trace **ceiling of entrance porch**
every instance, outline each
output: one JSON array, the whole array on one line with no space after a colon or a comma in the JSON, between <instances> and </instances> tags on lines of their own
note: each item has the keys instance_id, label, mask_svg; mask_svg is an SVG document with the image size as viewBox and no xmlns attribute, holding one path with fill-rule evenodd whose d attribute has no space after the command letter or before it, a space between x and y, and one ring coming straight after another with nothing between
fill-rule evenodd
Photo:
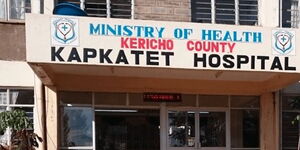
<instances>
[{"instance_id":1,"label":"ceiling of entrance porch","mask_svg":"<svg viewBox=\"0 0 300 150\"><path fill-rule=\"evenodd\" d=\"M58 74L80 75L89 76L103 76L126 77L150 78L182 79L201 80L214 80L237 81L255 81L253 82L269 80L278 73L255 72L235 71L225 71L219 70L215 71L209 70L199 70L177 69L151 68L129 67L118 67L96 66L72 65L62 65L55 64L51 65L47 65L48 70L50 68L53 73Z\"/></svg>"}]
</instances>

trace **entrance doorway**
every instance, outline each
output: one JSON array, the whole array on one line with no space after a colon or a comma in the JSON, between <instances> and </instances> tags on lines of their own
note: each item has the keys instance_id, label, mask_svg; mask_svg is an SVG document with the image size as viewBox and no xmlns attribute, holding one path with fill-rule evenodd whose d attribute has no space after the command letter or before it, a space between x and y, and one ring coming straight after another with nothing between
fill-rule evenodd
<instances>
[{"instance_id":1,"label":"entrance doorway","mask_svg":"<svg viewBox=\"0 0 300 150\"><path fill-rule=\"evenodd\" d=\"M129 110L121 109L95 109L95 115L96 137L96 149L99 150L160 150L159 129L160 125L159 118L159 110L137 109L127 109Z\"/></svg>"},{"instance_id":2,"label":"entrance doorway","mask_svg":"<svg viewBox=\"0 0 300 150\"><path fill-rule=\"evenodd\" d=\"M223 149L226 150L228 133L228 119L226 110L207 111L201 110L168 110L168 150L190 149L193 150L212 150L216 149L221 150Z\"/></svg>"}]
</instances>

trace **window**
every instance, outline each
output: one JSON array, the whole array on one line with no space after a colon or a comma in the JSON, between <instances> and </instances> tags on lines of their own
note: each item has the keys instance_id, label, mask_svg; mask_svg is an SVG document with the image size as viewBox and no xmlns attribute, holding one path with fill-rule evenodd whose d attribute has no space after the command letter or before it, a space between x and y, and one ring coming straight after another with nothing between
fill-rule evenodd
<instances>
[{"instance_id":1,"label":"window","mask_svg":"<svg viewBox=\"0 0 300 150\"><path fill-rule=\"evenodd\" d=\"M192 22L208 23L229 24L250 25L257 25L258 23L258 0L191 0L192 16Z\"/></svg>"},{"instance_id":2,"label":"window","mask_svg":"<svg viewBox=\"0 0 300 150\"><path fill-rule=\"evenodd\" d=\"M287 27L298 28L299 26L299 0L281 0L281 26L283 27Z\"/></svg>"},{"instance_id":3,"label":"window","mask_svg":"<svg viewBox=\"0 0 300 150\"><path fill-rule=\"evenodd\" d=\"M33 89L8 89L0 88L0 112L7 111L11 110L18 109L24 110L31 121L33 122L33 117L34 97L34 93ZM6 143L9 137L8 137L7 133L0 133L0 144L2 143Z\"/></svg>"},{"instance_id":4,"label":"window","mask_svg":"<svg viewBox=\"0 0 300 150\"><path fill-rule=\"evenodd\" d=\"M67 2L73 3L78 5L87 12L88 16L98 17L117 18L121 18L128 19L133 18L132 12L133 8L133 5L132 0L81 0L81 2L80 2L77 0L58 0L58 3Z\"/></svg>"},{"instance_id":5,"label":"window","mask_svg":"<svg viewBox=\"0 0 300 150\"><path fill-rule=\"evenodd\" d=\"M60 102L60 122L61 126L60 131L61 138L60 143L60 150L73 149L79 150L81 149L90 150L94 149L101 150L135 150L139 149L150 150L158 150L160 145L159 131L160 119L159 106L156 104L152 105L148 104L148 108L143 101L141 93L121 93L87 92L75 92L61 91L58 95ZM135 109L139 107L143 106L143 109Z\"/></svg>"},{"instance_id":6,"label":"window","mask_svg":"<svg viewBox=\"0 0 300 150\"><path fill-rule=\"evenodd\" d=\"M300 105L300 96L298 95L291 95L293 96L288 95L284 95L282 99L281 108L282 106L282 117L281 115L282 127L282 150L297 150L299 134L300 130L300 124L297 120L296 122L296 116L300 114L299 103ZM293 107L293 104L297 104L299 105L297 107ZM294 102L299 101L296 103Z\"/></svg>"},{"instance_id":7,"label":"window","mask_svg":"<svg viewBox=\"0 0 300 150\"><path fill-rule=\"evenodd\" d=\"M25 13L30 13L31 11L31 0L0 0L0 20L1 20L24 19L25 17Z\"/></svg>"},{"instance_id":8,"label":"window","mask_svg":"<svg viewBox=\"0 0 300 150\"><path fill-rule=\"evenodd\" d=\"M62 127L62 135L61 142L63 147L91 147L93 146L92 133L93 109L89 107L63 107L62 111L61 109L62 115L61 119Z\"/></svg>"}]
</instances>

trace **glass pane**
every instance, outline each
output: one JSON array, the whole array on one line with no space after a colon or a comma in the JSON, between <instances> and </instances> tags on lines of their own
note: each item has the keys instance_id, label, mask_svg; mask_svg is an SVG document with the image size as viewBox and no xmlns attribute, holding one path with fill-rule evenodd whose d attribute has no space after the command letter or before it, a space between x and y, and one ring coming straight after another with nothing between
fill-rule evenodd
<instances>
[{"instance_id":1,"label":"glass pane","mask_svg":"<svg viewBox=\"0 0 300 150\"><path fill-rule=\"evenodd\" d=\"M199 104L199 107L228 107L228 96L224 96L208 95L199 95L199 102L198 100Z\"/></svg>"},{"instance_id":2,"label":"glass pane","mask_svg":"<svg viewBox=\"0 0 300 150\"><path fill-rule=\"evenodd\" d=\"M92 130L93 112L92 108L86 107L63 107L61 115L61 120L62 126L61 130L62 138L62 146L66 147L77 146L92 146Z\"/></svg>"},{"instance_id":3,"label":"glass pane","mask_svg":"<svg viewBox=\"0 0 300 150\"><path fill-rule=\"evenodd\" d=\"M85 11L87 12L88 16L101 17L106 17L107 15L107 5L106 0L85 0Z\"/></svg>"},{"instance_id":4,"label":"glass pane","mask_svg":"<svg viewBox=\"0 0 300 150\"><path fill-rule=\"evenodd\" d=\"M126 105L126 93L95 93L95 105Z\"/></svg>"},{"instance_id":5,"label":"glass pane","mask_svg":"<svg viewBox=\"0 0 300 150\"><path fill-rule=\"evenodd\" d=\"M25 12L27 13L31 13L31 0L25 0Z\"/></svg>"},{"instance_id":6,"label":"glass pane","mask_svg":"<svg viewBox=\"0 0 300 150\"><path fill-rule=\"evenodd\" d=\"M3 143L4 145L7 139L6 138L6 136L4 136L4 132L0 132L0 144L2 144ZM6 111L6 107L4 106L0 106L0 113Z\"/></svg>"},{"instance_id":7,"label":"glass pane","mask_svg":"<svg viewBox=\"0 0 300 150\"><path fill-rule=\"evenodd\" d=\"M226 145L226 117L225 112L200 112L200 141L201 147L225 147Z\"/></svg>"},{"instance_id":8,"label":"glass pane","mask_svg":"<svg viewBox=\"0 0 300 150\"><path fill-rule=\"evenodd\" d=\"M6 11L5 7L6 5L5 0L0 0L0 20L3 19L7 18L4 16L6 16L6 12L5 9Z\"/></svg>"},{"instance_id":9,"label":"glass pane","mask_svg":"<svg viewBox=\"0 0 300 150\"><path fill-rule=\"evenodd\" d=\"M72 3L78 6L80 6L80 0L57 0L58 5L59 3L63 3L67 2L68 3Z\"/></svg>"},{"instance_id":10,"label":"glass pane","mask_svg":"<svg viewBox=\"0 0 300 150\"><path fill-rule=\"evenodd\" d=\"M12 107L12 110L16 110L17 109L25 111L27 116L30 120L30 121L33 125L33 119L34 121L33 116L33 108L31 107Z\"/></svg>"},{"instance_id":11,"label":"glass pane","mask_svg":"<svg viewBox=\"0 0 300 150\"><path fill-rule=\"evenodd\" d=\"M257 96L232 96L231 99L231 107L240 108L259 108L260 104L259 97Z\"/></svg>"},{"instance_id":12,"label":"glass pane","mask_svg":"<svg viewBox=\"0 0 300 150\"><path fill-rule=\"evenodd\" d=\"M298 0L282 0L282 27L299 27L299 4Z\"/></svg>"},{"instance_id":13,"label":"glass pane","mask_svg":"<svg viewBox=\"0 0 300 150\"><path fill-rule=\"evenodd\" d=\"M191 0L191 10L192 18L192 22L207 23L211 23L211 15L212 17L211 10L211 0Z\"/></svg>"},{"instance_id":14,"label":"glass pane","mask_svg":"<svg viewBox=\"0 0 300 150\"><path fill-rule=\"evenodd\" d=\"M298 121L295 121L296 116L299 115L300 115L300 113L294 112L283 112L282 115L282 147L284 150L291 149L297 149L300 125ZM293 122L294 120L294 124Z\"/></svg>"},{"instance_id":15,"label":"glass pane","mask_svg":"<svg viewBox=\"0 0 300 150\"><path fill-rule=\"evenodd\" d=\"M216 23L227 24L235 24L235 0L215 0L215 4L216 18Z\"/></svg>"},{"instance_id":16,"label":"glass pane","mask_svg":"<svg viewBox=\"0 0 300 150\"><path fill-rule=\"evenodd\" d=\"M94 149L89 149L83 148L85 149L81 148L83 149L78 149L72 148L72 150L92 150ZM70 148L60 148L60 150L70 150Z\"/></svg>"},{"instance_id":17,"label":"glass pane","mask_svg":"<svg viewBox=\"0 0 300 150\"><path fill-rule=\"evenodd\" d=\"M6 111L6 107L4 106L0 106L0 113L4 111Z\"/></svg>"},{"instance_id":18,"label":"glass pane","mask_svg":"<svg viewBox=\"0 0 300 150\"><path fill-rule=\"evenodd\" d=\"M8 103L7 100L8 102L7 97L7 89L0 89L0 104L8 104Z\"/></svg>"},{"instance_id":19,"label":"glass pane","mask_svg":"<svg viewBox=\"0 0 300 150\"><path fill-rule=\"evenodd\" d=\"M231 146L234 148L258 148L259 146L259 110L231 110Z\"/></svg>"},{"instance_id":20,"label":"glass pane","mask_svg":"<svg viewBox=\"0 0 300 150\"><path fill-rule=\"evenodd\" d=\"M10 104L32 104L33 106L34 102L34 92L33 90L21 89L13 89L11 90L10 91Z\"/></svg>"},{"instance_id":21,"label":"glass pane","mask_svg":"<svg viewBox=\"0 0 300 150\"><path fill-rule=\"evenodd\" d=\"M61 92L59 93L60 99L60 103L63 104L88 104L92 105L92 93L90 92Z\"/></svg>"},{"instance_id":22,"label":"glass pane","mask_svg":"<svg viewBox=\"0 0 300 150\"><path fill-rule=\"evenodd\" d=\"M282 99L282 109L285 110L299 110L300 112L300 96L283 96Z\"/></svg>"},{"instance_id":23,"label":"glass pane","mask_svg":"<svg viewBox=\"0 0 300 150\"><path fill-rule=\"evenodd\" d=\"M240 25L257 25L258 23L258 0L239 0L239 21Z\"/></svg>"},{"instance_id":24,"label":"glass pane","mask_svg":"<svg viewBox=\"0 0 300 150\"><path fill-rule=\"evenodd\" d=\"M184 94L182 94L182 102L167 102L167 106L194 106L195 108L196 104L196 95Z\"/></svg>"},{"instance_id":25,"label":"glass pane","mask_svg":"<svg viewBox=\"0 0 300 150\"><path fill-rule=\"evenodd\" d=\"M169 146L172 147L194 147L195 145L195 114L194 112L180 111L170 111L168 112L169 130Z\"/></svg>"},{"instance_id":26,"label":"glass pane","mask_svg":"<svg viewBox=\"0 0 300 150\"><path fill-rule=\"evenodd\" d=\"M160 125L159 110L114 110L96 109L95 115L96 125L96 149L99 150L159 150L160 146L159 125Z\"/></svg>"},{"instance_id":27,"label":"glass pane","mask_svg":"<svg viewBox=\"0 0 300 150\"><path fill-rule=\"evenodd\" d=\"M25 15L25 0L10 0L10 9L9 7L10 15L10 19L24 19Z\"/></svg>"},{"instance_id":28,"label":"glass pane","mask_svg":"<svg viewBox=\"0 0 300 150\"><path fill-rule=\"evenodd\" d=\"M248 149L240 148L233 148L230 150L260 150L260 148L246 148Z\"/></svg>"},{"instance_id":29,"label":"glass pane","mask_svg":"<svg viewBox=\"0 0 300 150\"><path fill-rule=\"evenodd\" d=\"M111 18L127 18L127 19L131 18L131 0L111 0L110 3L111 1L110 5L111 9L110 8L111 12Z\"/></svg>"}]
</instances>

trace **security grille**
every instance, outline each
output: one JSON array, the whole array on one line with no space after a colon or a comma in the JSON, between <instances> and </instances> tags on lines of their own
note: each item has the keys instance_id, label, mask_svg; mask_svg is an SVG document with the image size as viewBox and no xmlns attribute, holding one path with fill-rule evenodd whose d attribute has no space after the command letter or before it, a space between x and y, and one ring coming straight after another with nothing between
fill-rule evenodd
<instances>
[{"instance_id":1,"label":"security grille","mask_svg":"<svg viewBox=\"0 0 300 150\"><path fill-rule=\"evenodd\" d=\"M78 5L84 10L87 12L88 16L98 17L117 18L125 18L127 19L132 18L132 10L133 5L132 0L81 0L79 3L79 0L58 0L58 3L64 2L68 2L73 3Z\"/></svg>"},{"instance_id":2,"label":"security grille","mask_svg":"<svg viewBox=\"0 0 300 150\"><path fill-rule=\"evenodd\" d=\"M211 23L212 21L212 15L211 8L212 10L211 4L211 0L201 0L203 1L197 0L193 0L191 1L192 15L192 22L207 23Z\"/></svg>"},{"instance_id":3,"label":"security grille","mask_svg":"<svg viewBox=\"0 0 300 150\"><path fill-rule=\"evenodd\" d=\"M299 1L297 0L282 0L281 5L282 3L282 13L281 26L283 27L287 27L298 28L299 26L300 19L299 12Z\"/></svg>"},{"instance_id":4,"label":"security grille","mask_svg":"<svg viewBox=\"0 0 300 150\"><path fill-rule=\"evenodd\" d=\"M258 0L191 0L192 16L192 22L208 23L229 24L251 25L257 25L258 23Z\"/></svg>"},{"instance_id":5,"label":"security grille","mask_svg":"<svg viewBox=\"0 0 300 150\"><path fill-rule=\"evenodd\" d=\"M257 25L258 21L258 1L256 0L239 0L239 24L244 25Z\"/></svg>"},{"instance_id":6,"label":"security grille","mask_svg":"<svg viewBox=\"0 0 300 150\"><path fill-rule=\"evenodd\" d=\"M225 24L235 24L235 1L233 0L215 0L215 9L216 13L215 19L216 17L216 23Z\"/></svg>"}]
</instances>

